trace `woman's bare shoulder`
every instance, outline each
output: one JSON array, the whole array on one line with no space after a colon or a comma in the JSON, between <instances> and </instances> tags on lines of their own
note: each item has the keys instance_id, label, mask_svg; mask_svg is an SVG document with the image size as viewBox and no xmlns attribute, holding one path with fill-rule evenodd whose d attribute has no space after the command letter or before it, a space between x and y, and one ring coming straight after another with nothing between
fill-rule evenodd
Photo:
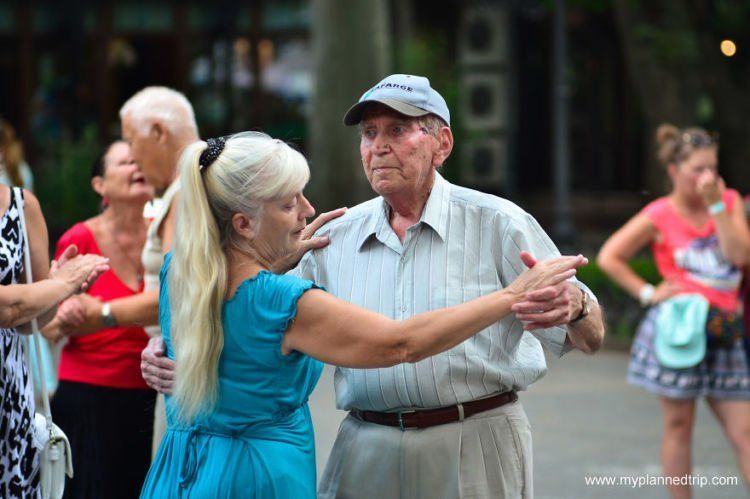
<instances>
[{"instance_id":1,"label":"woman's bare shoulder","mask_svg":"<svg viewBox=\"0 0 750 499\"><path fill-rule=\"evenodd\" d=\"M4 184L0 184L0 216L6 212L10 205L10 188Z\"/></svg>"}]
</instances>

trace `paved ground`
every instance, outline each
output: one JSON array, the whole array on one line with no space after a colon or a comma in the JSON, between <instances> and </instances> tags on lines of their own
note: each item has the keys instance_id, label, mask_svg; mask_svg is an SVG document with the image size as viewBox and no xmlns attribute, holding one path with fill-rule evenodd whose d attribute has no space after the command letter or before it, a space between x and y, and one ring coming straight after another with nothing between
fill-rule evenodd
<instances>
[{"instance_id":1,"label":"paved ground","mask_svg":"<svg viewBox=\"0 0 750 499\"><path fill-rule=\"evenodd\" d=\"M586 485L585 476L659 476L660 416L656 398L639 389L627 385L624 381L628 355L604 350L591 358L575 352L565 356L562 360L551 360L549 374L521 397L534 430L535 494L536 499L578 498L668 498L662 486L644 486L637 489L627 485L607 486ZM695 474L706 476L738 476L733 453L705 404L700 404L694 438ZM333 370L327 367L311 401L316 432L319 476L329 452L339 424L345 413L335 410L332 384ZM695 490L694 498L717 499L750 497L747 491L741 486L709 486Z\"/></svg>"}]
</instances>

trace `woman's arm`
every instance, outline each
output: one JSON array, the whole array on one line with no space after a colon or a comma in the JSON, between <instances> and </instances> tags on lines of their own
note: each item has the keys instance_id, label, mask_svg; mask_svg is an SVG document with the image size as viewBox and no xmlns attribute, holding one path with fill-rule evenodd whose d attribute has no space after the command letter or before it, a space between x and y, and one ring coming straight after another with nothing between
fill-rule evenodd
<instances>
[{"instance_id":1,"label":"woman's arm","mask_svg":"<svg viewBox=\"0 0 750 499\"><path fill-rule=\"evenodd\" d=\"M148 326L158 324L159 290L152 290L129 297L112 300L110 304L112 315L120 325ZM162 240L162 257L172 249L174 232L176 223L176 215L180 193L173 195L168 211L159 228L159 234ZM87 311L87 325L84 325L84 332L92 332L91 328L101 329L101 304L92 311ZM93 316L93 322L89 321Z\"/></svg>"},{"instance_id":2,"label":"woman's arm","mask_svg":"<svg viewBox=\"0 0 750 499\"><path fill-rule=\"evenodd\" d=\"M629 267L628 262L637 252L653 240L657 234L656 228L645 214L637 214L607 240L602 247L597 258L597 263L603 271L627 292L637 299L643 285L648 284Z\"/></svg>"},{"instance_id":3,"label":"woman's arm","mask_svg":"<svg viewBox=\"0 0 750 499\"><path fill-rule=\"evenodd\" d=\"M27 323L36 317L56 307L59 302L79 291L83 291L102 273L108 270L107 259L97 255L75 256L76 251L75 246L70 246L61 257L59 268L56 263L50 271L50 278L29 284L20 284L0 286L0 327L14 327ZM21 332L30 334L30 330Z\"/></svg>"},{"instance_id":4,"label":"woman's arm","mask_svg":"<svg viewBox=\"0 0 750 499\"><path fill-rule=\"evenodd\" d=\"M575 274L575 268L585 264L583 256L558 258L540 263L522 274L509 286L504 289L453 307L419 314L402 321L396 321L348 303L320 290L307 291L299 300L297 317L285 334L281 350L285 354L297 350L323 361L337 366L365 368L384 367L406 362L415 362L453 347L511 313L511 306L522 299L526 291L560 283Z\"/></svg>"},{"instance_id":5,"label":"woman's arm","mask_svg":"<svg viewBox=\"0 0 750 499\"><path fill-rule=\"evenodd\" d=\"M634 272L628 264L629 260L641 249L657 237L657 232L656 228L647 216L641 213L635 216L609 238L602 247L597 258L597 263L604 272L627 292L635 298L640 300L641 289L648 283ZM671 281L665 280L655 289L649 303L657 303L675 294L679 289L677 285Z\"/></svg>"},{"instance_id":6,"label":"woman's arm","mask_svg":"<svg viewBox=\"0 0 750 499\"><path fill-rule=\"evenodd\" d=\"M49 341L52 346L56 344L66 336L62 332L61 327L62 323L57 315L42 328L39 330L43 337Z\"/></svg>"},{"instance_id":7,"label":"woman's arm","mask_svg":"<svg viewBox=\"0 0 750 499\"><path fill-rule=\"evenodd\" d=\"M24 190L24 212L29 240L30 256L33 280L36 282L47 279L49 272L49 243L47 227L41 209L38 199L29 191ZM41 328L55 316L55 307L52 307L44 313L37 317L38 324Z\"/></svg>"},{"instance_id":8,"label":"woman's arm","mask_svg":"<svg viewBox=\"0 0 750 499\"><path fill-rule=\"evenodd\" d=\"M159 303L158 290L152 290L125 297L110 300L110 312L119 326L136 326L143 327L158 324L158 309ZM82 300L84 313L82 321L63 324L62 331L67 336L91 334L104 328L101 318L103 302L96 300ZM179 195L177 192L172 199L169 209L158 230L158 234L162 241L162 257L171 250L173 239Z\"/></svg>"},{"instance_id":9,"label":"woman's arm","mask_svg":"<svg viewBox=\"0 0 750 499\"><path fill-rule=\"evenodd\" d=\"M725 209L719 213L713 216L721 251L725 258L734 265L741 268L747 264L750 256L750 232L744 207L742 203L742 199L739 196L735 199L731 213Z\"/></svg>"},{"instance_id":10,"label":"woman's arm","mask_svg":"<svg viewBox=\"0 0 750 499\"><path fill-rule=\"evenodd\" d=\"M120 326L136 326L143 327L158 323L159 290L153 290L139 293L135 295L116 299L110 301L110 312ZM96 332L105 327L102 321L102 313L103 301L90 296L81 295L78 299L83 312L81 316L71 321L62 321L61 327L64 335L69 336L78 336Z\"/></svg>"},{"instance_id":11,"label":"woman's arm","mask_svg":"<svg viewBox=\"0 0 750 499\"><path fill-rule=\"evenodd\" d=\"M714 218L719 245L723 255L730 263L741 268L747 264L750 256L750 231L747 225L747 219L741 197L737 196L733 201L732 212L729 214L729 206L724 201L726 188L724 180L713 171L707 170L702 173L697 180L696 188L706 207L710 213L711 207L720 203L724 207L717 212L710 215Z\"/></svg>"},{"instance_id":12,"label":"woman's arm","mask_svg":"<svg viewBox=\"0 0 750 499\"><path fill-rule=\"evenodd\" d=\"M73 294L78 289L71 284L55 279L46 279L32 284L20 284L0 286L0 327L14 327L27 323L37 316L55 308L58 302ZM27 334L31 332L24 329L20 331Z\"/></svg>"}]
</instances>

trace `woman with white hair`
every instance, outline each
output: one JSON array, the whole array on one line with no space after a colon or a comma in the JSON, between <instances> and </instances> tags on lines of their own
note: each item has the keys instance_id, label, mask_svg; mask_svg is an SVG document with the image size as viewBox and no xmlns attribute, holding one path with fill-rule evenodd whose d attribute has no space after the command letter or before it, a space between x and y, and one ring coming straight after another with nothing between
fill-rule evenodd
<instances>
[{"instance_id":1,"label":"woman with white hair","mask_svg":"<svg viewBox=\"0 0 750 499\"><path fill-rule=\"evenodd\" d=\"M562 257L535 265L506 288L458 306L420 314L399 322L337 299L310 281L272 273L274 263L297 250L307 218L315 212L301 192L310 177L305 157L282 142L256 132L191 144L181 157L181 196L172 254L166 256L160 284L160 322L168 355L175 359L176 391L167 401L168 429L142 490L141 497L210 497L315 498L314 438L307 401L318 380L324 362L347 367L371 368L415 361L448 349L511 313L511 305L522 300L525 292L558 283L575 275L575 269L587 262L582 256Z\"/></svg>"}]
</instances>

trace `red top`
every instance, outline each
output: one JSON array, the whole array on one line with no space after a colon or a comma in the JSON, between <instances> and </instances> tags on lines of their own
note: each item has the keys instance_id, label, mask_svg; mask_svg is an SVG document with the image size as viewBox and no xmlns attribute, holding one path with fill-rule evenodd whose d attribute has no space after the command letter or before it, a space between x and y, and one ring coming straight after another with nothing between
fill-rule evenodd
<instances>
[{"instance_id":1,"label":"red top","mask_svg":"<svg viewBox=\"0 0 750 499\"><path fill-rule=\"evenodd\" d=\"M726 260L721 252L713 217L701 228L695 227L677 213L676 209L667 197L656 199L641 211L652 221L660 235L653 244L652 248L657 267L663 278L670 278L678 282L686 293L698 293L704 296L712 306L728 311L737 311L739 286L742 275L741 270ZM739 197L738 191L727 189L722 196L728 213L731 213Z\"/></svg>"},{"instance_id":2,"label":"red top","mask_svg":"<svg viewBox=\"0 0 750 499\"><path fill-rule=\"evenodd\" d=\"M144 389L148 388L140 373L140 354L147 344L149 338L142 327L118 327L102 329L92 334L70 337L62 352L59 373L60 380L71 381L116 388ZM112 269L100 276L86 293L105 302L118 298L133 296L141 292L143 287L135 292L122 282ZM75 244L80 254L102 254L90 229L83 223L77 223L60 238L57 245L56 258L71 244Z\"/></svg>"}]
</instances>

